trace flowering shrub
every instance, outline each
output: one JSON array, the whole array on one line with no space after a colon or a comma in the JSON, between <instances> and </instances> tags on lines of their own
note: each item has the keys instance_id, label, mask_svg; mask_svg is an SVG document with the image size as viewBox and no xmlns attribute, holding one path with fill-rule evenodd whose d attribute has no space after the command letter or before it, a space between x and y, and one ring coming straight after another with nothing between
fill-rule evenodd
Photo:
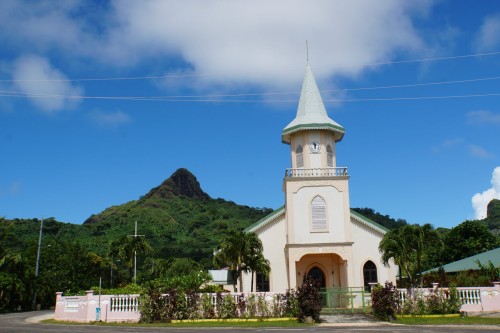
<instances>
[{"instance_id":1,"label":"flowering shrub","mask_svg":"<svg viewBox=\"0 0 500 333\"><path fill-rule=\"evenodd\" d=\"M140 299L141 322L168 322L172 320L201 319L208 319L217 318L221 319L240 318L259 318L292 316L296 317L299 312L297 310L299 302L297 296L292 292L285 294L276 294L272 296L263 294L252 294L245 298L243 294L239 295L235 295L227 293L207 294L203 294L175 289L170 290L167 294L162 294L158 288L150 288Z\"/></svg>"},{"instance_id":2,"label":"flowering shrub","mask_svg":"<svg viewBox=\"0 0 500 333\"><path fill-rule=\"evenodd\" d=\"M429 292L425 293L421 291L413 291L400 309L400 313L414 315L437 314L447 314L458 313L461 306L461 304L456 287L452 286L447 290L439 289L432 290Z\"/></svg>"},{"instance_id":3,"label":"flowering shrub","mask_svg":"<svg viewBox=\"0 0 500 333\"><path fill-rule=\"evenodd\" d=\"M321 311L322 307L322 301L321 296L319 293L319 283L316 279L306 276L303 283L302 287L299 287L297 291L298 309L298 318L300 322L304 322L307 317L311 317L315 322L319 322L319 315Z\"/></svg>"},{"instance_id":4,"label":"flowering shrub","mask_svg":"<svg viewBox=\"0 0 500 333\"><path fill-rule=\"evenodd\" d=\"M379 285L372 289L372 306L373 314L378 318L382 320L389 321L395 319L395 315L399 308L399 303L398 292L395 286L390 282L386 282L384 287Z\"/></svg>"}]
</instances>

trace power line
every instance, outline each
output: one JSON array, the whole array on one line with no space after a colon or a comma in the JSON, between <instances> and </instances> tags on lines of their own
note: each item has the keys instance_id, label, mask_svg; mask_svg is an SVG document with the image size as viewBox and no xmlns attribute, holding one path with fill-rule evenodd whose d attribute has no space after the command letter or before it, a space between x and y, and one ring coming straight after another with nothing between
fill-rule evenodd
<instances>
[{"instance_id":1,"label":"power line","mask_svg":"<svg viewBox=\"0 0 500 333\"><path fill-rule=\"evenodd\" d=\"M0 90L0 96L9 97L51 98L80 99L123 100L160 100L183 101L231 101L226 99L220 100L212 100L216 98L227 97L247 97L270 96L287 95L294 94L299 95L300 91L290 92L275 92L253 93L227 94L195 95L182 95L160 96L94 96L72 95L33 93L28 93L16 91L10 91ZM442 81L410 84L381 86L366 87L322 90L322 92L338 92L388 89L403 88L453 84L468 83L500 79L500 75L493 77L479 78L448 81ZM258 101L253 99L253 102Z\"/></svg>"},{"instance_id":2,"label":"power line","mask_svg":"<svg viewBox=\"0 0 500 333\"><path fill-rule=\"evenodd\" d=\"M486 56L499 55L500 51L495 51L496 52L470 54L454 56L443 57L427 58L422 59L406 60L387 62L383 62L364 65L363 67L368 66L388 65L393 64L409 63L433 61L446 60L465 58L477 57L482 56Z\"/></svg>"},{"instance_id":3,"label":"power line","mask_svg":"<svg viewBox=\"0 0 500 333\"><path fill-rule=\"evenodd\" d=\"M72 82L95 81L110 81L133 80L152 80L156 79L179 78L198 77L215 76L215 74L173 74L169 75L157 75L147 76L125 77L90 78L59 79L31 79L23 80L1 79L0 82ZM442 57L426 58L405 60L364 64L360 65L360 67L366 67L386 65L410 63L425 62L448 60L487 56L500 55L500 51L494 51L496 52L480 53L461 55Z\"/></svg>"},{"instance_id":4,"label":"power line","mask_svg":"<svg viewBox=\"0 0 500 333\"><path fill-rule=\"evenodd\" d=\"M2 95L9 97L53 98L76 99L84 98L88 99L115 100L148 101L177 102L175 103L184 102L201 102L206 103L210 102L215 103L291 103L297 103L298 99L288 100L267 100L255 99L251 100L247 99L236 100L222 99L176 99L168 98L128 97L84 96L45 95L30 95L26 96L16 95ZM391 101L414 100L445 99L467 98L480 97L487 97L500 96L500 93L488 93L484 94L470 94L456 95L434 96L406 97L382 98L369 98L347 99L324 99L323 102L356 102L379 101Z\"/></svg>"}]
</instances>

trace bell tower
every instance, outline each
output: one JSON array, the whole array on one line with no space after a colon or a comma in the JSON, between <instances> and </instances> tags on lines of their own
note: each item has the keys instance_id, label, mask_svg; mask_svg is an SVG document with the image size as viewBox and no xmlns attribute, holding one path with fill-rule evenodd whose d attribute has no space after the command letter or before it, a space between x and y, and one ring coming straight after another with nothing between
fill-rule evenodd
<instances>
[{"instance_id":1,"label":"bell tower","mask_svg":"<svg viewBox=\"0 0 500 333\"><path fill-rule=\"evenodd\" d=\"M344 128L340 125L328 117L328 116L310 66L307 64L299 103L295 119L285 127L282 133L282 139L283 143L289 144L291 149L291 160L292 168L288 169L287 173L292 173L297 172L303 175L308 172L331 172L330 168L336 168L335 144L341 140L344 134Z\"/></svg>"},{"instance_id":2,"label":"bell tower","mask_svg":"<svg viewBox=\"0 0 500 333\"><path fill-rule=\"evenodd\" d=\"M300 284L301 275L315 267L322 270L327 278L329 285L348 285L348 281L352 279L352 269L348 268L347 263L352 261L352 244L348 176L347 167L338 167L336 159L336 144L344 137L344 128L328 116L316 82L310 66L307 63L296 117L282 130L282 142L290 145L291 161L291 168L286 170L283 189L285 194L286 236L285 250L291 286Z\"/></svg>"}]
</instances>

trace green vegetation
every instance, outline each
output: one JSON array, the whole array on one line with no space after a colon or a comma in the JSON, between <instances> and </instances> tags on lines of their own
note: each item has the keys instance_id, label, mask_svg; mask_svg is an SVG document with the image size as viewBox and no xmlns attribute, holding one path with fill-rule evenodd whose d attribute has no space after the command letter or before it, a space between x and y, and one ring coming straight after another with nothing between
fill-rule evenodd
<instances>
[{"instance_id":1,"label":"green vegetation","mask_svg":"<svg viewBox=\"0 0 500 333\"><path fill-rule=\"evenodd\" d=\"M228 235L221 240L217 247L217 252L213 259L214 263L218 268L229 267L233 274L233 288L236 293L236 281L239 280L240 286L243 286L242 273L252 273L252 279L251 286L253 291L253 278L255 272L260 272L265 274L269 274L271 268L268 260L263 257L263 246L261 241L256 234L252 232L248 233L241 231L230 231Z\"/></svg>"},{"instance_id":2,"label":"green vegetation","mask_svg":"<svg viewBox=\"0 0 500 333\"><path fill-rule=\"evenodd\" d=\"M133 258L137 252L137 283L144 287L182 283L174 279L181 279L185 286L196 286L203 278L196 275L199 271L213 267L213 252L217 247L226 235L239 234L242 230L270 213L271 209L262 209L243 206L221 199L213 199L202 190L195 176L185 169L179 169L172 176L140 198L121 205L111 207L98 214L92 215L81 225L59 222L54 217L43 219L43 238L39 276L35 279L35 269L40 219L10 219L0 218L0 312L17 309L28 310L32 308L36 290L38 303L47 308L54 305L56 291L62 291L66 294L77 294L99 285L100 279L104 288L110 290L128 285L132 280ZM416 259L403 274L414 282L420 278L420 272L445 264L451 261L482 252L499 246L498 237L493 236L486 228L496 233L500 224L500 200L492 200L488 206L488 218L481 221L467 221L450 230L442 228L435 230L441 241L425 247L417 253L408 252L408 260ZM395 230L410 226L405 220L383 215L369 208L358 208L354 210L382 225ZM227 257L217 263L226 264L240 272L248 270L266 272L266 262L262 256L253 255L236 265ZM133 238L135 220L138 221L140 237ZM472 283L468 276L463 275L461 282ZM432 282L424 279L424 284ZM433 235L434 230L428 230Z\"/></svg>"},{"instance_id":3,"label":"green vegetation","mask_svg":"<svg viewBox=\"0 0 500 333\"><path fill-rule=\"evenodd\" d=\"M103 288L111 289L132 282L134 253L137 253L138 271L137 282L143 284L147 281L167 281L177 275L188 275L189 267L200 270L212 267L213 251L225 234L231 230L242 230L272 211L268 209L260 209L243 206L221 199L211 199L201 188L194 175L184 169L179 169L171 177L139 199L119 206L110 207L99 214L93 215L82 225L59 222L53 218L43 219L43 240L40 264L40 275L35 280L35 269L40 219L0 219L0 312L16 309L32 309L35 289L37 293L37 301L44 309L54 305L56 291L62 291L66 294L76 294L98 285L101 278ZM135 220L139 222L139 233L144 237L133 237Z\"/></svg>"},{"instance_id":4,"label":"green vegetation","mask_svg":"<svg viewBox=\"0 0 500 333\"><path fill-rule=\"evenodd\" d=\"M494 199L489 202L489 203L487 207L487 217L485 221L489 230L494 234L498 236L500 236L500 200L498 199Z\"/></svg>"},{"instance_id":5,"label":"green vegetation","mask_svg":"<svg viewBox=\"0 0 500 333\"><path fill-rule=\"evenodd\" d=\"M383 215L377 212L370 208L352 208L353 210L362 215L383 226L389 229L395 229L403 227L409 224L405 219L395 219L387 215Z\"/></svg>"},{"instance_id":6,"label":"green vegetation","mask_svg":"<svg viewBox=\"0 0 500 333\"><path fill-rule=\"evenodd\" d=\"M409 317L405 316L406 317L397 317L396 323L400 324L411 325L500 325L500 318L486 317L456 317L434 316L413 316Z\"/></svg>"},{"instance_id":7,"label":"green vegetation","mask_svg":"<svg viewBox=\"0 0 500 333\"><path fill-rule=\"evenodd\" d=\"M236 327L255 328L278 327L300 327L304 328L305 324L301 323L294 319L284 318L280 320L270 320L265 318L260 320L231 320L209 321L200 320L198 321L184 321L172 323L113 323L97 322L87 323L67 322L57 321L53 319L48 319L43 321L44 323L70 325L85 325L108 326L146 327L202 327Z\"/></svg>"},{"instance_id":8,"label":"green vegetation","mask_svg":"<svg viewBox=\"0 0 500 333\"><path fill-rule=\"evenodd\" d=\"M372 290L372 310L374 316L381 320L387 321L391 321L395 319L395 315L399 308L399 301L398 292L395 286L390 282L386 282L384 286L378 285Z\"/></svg>"},{"instance_id":9,"label":"green vegetation","mask_svg":"<svg viewBox=\"0 0 500 333\"><path fill-rule=\"evenodd\" d=\"M442 242L438 235L433 229L431 225L427 224L423 226L413 225L407 225L398 229L392 230L385 234L379 245L379 249L382 254L382 261L385 265L389 265L390 258L398 265L405 275L409 286L414 287L418 285L422 286L422 279L421 274L427 249L441 247Z\"/></svg>"}]
</instances>

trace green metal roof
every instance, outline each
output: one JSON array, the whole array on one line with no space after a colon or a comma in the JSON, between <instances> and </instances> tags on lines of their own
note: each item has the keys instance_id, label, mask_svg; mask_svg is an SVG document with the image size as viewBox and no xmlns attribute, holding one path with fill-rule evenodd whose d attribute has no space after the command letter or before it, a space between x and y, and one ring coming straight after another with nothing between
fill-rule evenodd
<instances>
[{"instance_id":1,"label":"green metal roof","mask_svg":"<svg viewBox=\"0 0 500 333\"><path fill-rule=\"evenodd\" d=\"M500 246L499 248L478 254L464 259L447 264L442 266L445 272L449 273L453 272L457 272L467 270L478 270L480 266L475 262L478 261L483 265L487 265L490 260L495 267L500 266ZM424 272L424 274L429 272L436 271L440 268L437 267Z\"/></svg>"},{"instance_id":2,"label":"green metal roof","mask_svg":"<svg viewBox=\"0 0 500 333\"><path fill-rule=\"evenodd\" d=\"M309 64L307 64L306 70L303 82L301 94L295 119L285 127L282 133L282 141L285 143L290 143L291 138L289 137L294 133L303 130L326 130L334 133L335 141L340 141L344 134L344 128L330 118L327 113L312 71Z\"/></svg>"},{"instance_id":3,"label":"green metal roof","mask_svg":"<svg viewBox=\"0 0 500 333\"><path fill-rule=\"evenodd\" d=\"M282 206L261 219L245 229L244 232L253 232L258 229L264 226L274 220L281 215L285 213L285 208L286 207ZM355 219L356 221L360 222L369 227L383 234L389 231L389 229L358 213L351 209L350 212L350 217Z\"/></svg>"},{"instance_id":4,"label":"green metal roof","mask_svg":"<svg viewBox=\"0 0 500 333\"><path fill-rule=\"evenodd\" d=\"M366 225L366 224L370 224L372 228L376 228L380 232L384 234L389 231L391 231L389 229L379 224L352 209L350 210L351 216L352 217L354 217L357 221L362 222Z\"/></svg>"},{"instance_id":5,"label":"green metal roof","mask_svg":"<svg viewBox=\"0 0 500 333\"><path fill-rule=\"evenodd\" d=\"M281 207L275 210L266 216L256 222L245 229L244 232L251 232L255 231L259 227L263 226L273 220L281 214L284 213L284 206L281 206Z\"/></svg>"}]
</instances>

